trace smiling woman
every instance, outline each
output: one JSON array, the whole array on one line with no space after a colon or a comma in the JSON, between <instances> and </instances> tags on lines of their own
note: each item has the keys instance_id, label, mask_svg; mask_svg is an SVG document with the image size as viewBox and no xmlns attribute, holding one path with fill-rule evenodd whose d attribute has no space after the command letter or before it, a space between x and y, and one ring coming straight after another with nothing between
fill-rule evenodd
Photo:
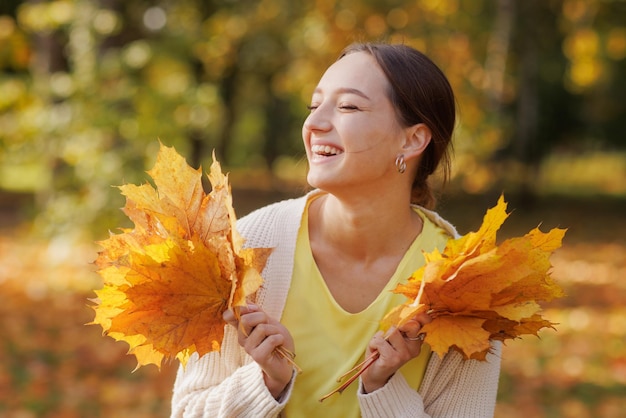
<instances>
[{"instance_id":1,"label":"smiling woman","mask_svg":"<svg viewBox=\"0 0 626 418\"><path fill-rule=\"evenodd\" d=\"M354 52L365 52L364 56L353 58L363 60L364 64L358 74L346 73L346 79L343 86L336 91L337 98L345 101L337 103L337 110L343 113L361 112L365 114L366 122L360 127L365 128L370 124L379 131L388 132L390 122L397 121L402 128L417 127L420 138L427 146L420 157L419 172L415 173L412 188L412 203L430 208L434 207L434 198L426 180L437 168L441 169L445 181L449 177L451 146L450 142L455 122L455 101L453 92L444 74L429 58L417 51L406 53L410 49L403 46L381 48L367 44L355 44L347 48L334 66L337 66L347 59L351 59ZM316 101L323 97L324 81L332 84L333 66L331 66L314 92L310 109L314 112L320 105ZM357 153L374 150L378 146L384 146L389 144L381 134L373 136L379 141L370 145L360 142L344 152L348 153ZM392 113L386 115L380 112L373 113L369 105L381 104L391 101L386 111ZM304 125L304 133L309 126L313 131L321 131L311 116ZM402 153L395 157L399 164L405 163L406 154ZM371 118L372 114L381 117L384 121ZM371 79L384 80L377 83Z\"/></svg>"},{"instance_id":2,"label":"smiling woman","mask_svg":"<svg viewBox=\"0 0 626 418\"><path fill-rule=\"evenodd\" d=\"M265 283L239 318L229 312L221 351L191 358L177 376L172 404L172 417L303 417L318 416L341 417L458 416L487 417L493 415L500 363L500 344L494 343L486 361L464 360L454 349L440 359L420 337L422 326L432 321L428 314L419 314L386 336L377 330L382 317L405 298L390 291L425 264L423 253L444 248L449 238L459 236L453 227L431 210L435 203L427 180L439 167L448 172L450 143L455 120L455 98L444 73L423 53L405 45L357 44L349 46L322 76L311 97L310 112L301 130L309 165L308 182L316 189L301 198L279 202L258 210L241 219L237 226L249 247L274 247L263 273ZM322 403L317 400L333 389L340 374L376 351L380 355L361 376L358 384ZM296 373L290 362L274 353L281 346L296 354L302 373Z\"/></svg>"}]
</instances>

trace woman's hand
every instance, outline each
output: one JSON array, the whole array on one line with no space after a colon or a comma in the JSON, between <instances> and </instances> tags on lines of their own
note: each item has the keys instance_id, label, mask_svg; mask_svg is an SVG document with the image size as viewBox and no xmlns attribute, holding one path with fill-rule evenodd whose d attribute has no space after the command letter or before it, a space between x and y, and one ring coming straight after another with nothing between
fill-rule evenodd
<instances>
[{"instance_id":1,"label":"woman's hand","mask_svg":"<svg viewBox=\"0 0 626 418\"><path fill-rule=\"evenodd\" d=\"M381 330L370 341L365 356L367 357L377 350L380 356L365 370L361 376L364 391L368 393L372 392L384 386L397 370L409 361L420 354L423 341L420 332L422 326L432 321L428 314L424 313L417 315L399 328L390 330L386 339Z\"/></svg>"},{"instance_id":2,"label":"woman's hand","mask_svg":"<svg viewBox=\"0 0 626 418\"><path fill-rule=\"evenodd\" d=\"M262 369L264 373L265 384L274 397L278 398L292 378L293 366L283 357L275 351L277 347L282 346L294 353L294 342L288 330L276 320L270 317L256 305L252 304L240 309L240 318L239 322L231 310L226 311L223 316L226 322L238 329L238 342Z\"/></svg>"}]
</instances>

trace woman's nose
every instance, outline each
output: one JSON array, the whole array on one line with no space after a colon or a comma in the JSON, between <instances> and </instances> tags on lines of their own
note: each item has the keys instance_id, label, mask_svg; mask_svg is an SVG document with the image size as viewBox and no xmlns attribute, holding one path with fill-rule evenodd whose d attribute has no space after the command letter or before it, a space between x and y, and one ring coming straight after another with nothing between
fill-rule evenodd
<instances>
[{"instance_id":1,"label":"woman's nose","mask_svg":"<svg viewBox=\"0 0 626 418\"><path fill-rule=\"evenodd\" d=\"M320 106L314 110L313 109L304 122L304 129L311 131L329 131L332 127L332 125L328 111Z\"/></svg>"}]
</instances>

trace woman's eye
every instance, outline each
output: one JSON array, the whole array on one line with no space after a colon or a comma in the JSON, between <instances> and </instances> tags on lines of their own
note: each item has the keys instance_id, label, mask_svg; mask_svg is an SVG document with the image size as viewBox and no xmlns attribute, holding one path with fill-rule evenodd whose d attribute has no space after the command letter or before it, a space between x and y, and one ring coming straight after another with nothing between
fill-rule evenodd
<instances>
[{"instance_id":1,"label":"woman's eye","mask_svg":"<svg viewBox=\"0 0 626 418\"><path fill-rule=\"evenodd\" d=\"M348 111L352 111L359 110L358 106L353 105L349 104L340 104L339 106L338 104L338 109ZM307 109L312 112L316 110L319 106L318 104L310 104L312 105L307 105Z\"/></svg>"}]
</instances>

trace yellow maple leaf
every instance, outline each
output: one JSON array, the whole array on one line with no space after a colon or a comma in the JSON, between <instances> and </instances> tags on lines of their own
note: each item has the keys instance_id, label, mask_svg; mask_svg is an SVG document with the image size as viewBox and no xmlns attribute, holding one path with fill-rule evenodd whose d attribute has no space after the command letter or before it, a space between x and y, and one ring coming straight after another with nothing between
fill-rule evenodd
<instances>
[{"instance_id":1,"label":"yellow maple leaf","mask_svg":"<svg viewBox=\"0 0 626 418\"><path fill-rule=\"evenodd\" d=\"M123 229L121 234L111 234L109 238L99 243L103 248L95 262L104 281L104 287L96 291L94 324L100 324L106 335L129 344L131 353L135 355L139 366L154 364L160 367L162 360L177 357L183 365L195 351L200 355L219 349L223 338L224 326L222 315L226 309L245 305L248 297L257 291L263 280L260 274L271 251L263 248L243 248L244 241L236 229L236 219L228 180L215 158L208 175L213 190L207 195L202 188L201 170L192 169L176 151L161 144L155 165L148 173L154 181L156 188L149 185L124 185L119 188L126 199L124 212L134 224L134 229Z\"/></svg>"},{"instance_id":2,"label":"yellow maple leaf","mask_svg":"<svg viewBox=\"0 0 626 418\"><path fill-rule=\"evenodd\" d=\"M539 301L547 301L563 296L563 291L550 277L550 254L560 246L565 230L556 228L545 234L537 228L522 237L510 238L498 246L496 242L496 233L508 216L503 195L496 206L488 210L478 231L469 233L461 238L449 240L443 252L436 250L425 255L427 263L410 277L407 283L399 285L394 291L404 295L409 299L406 303L388 313L381 323L383 329L398 326L420 312L428 312L434 320L422 328L426 341L440 357L452 348L461 352L465 358L485 359L490 347L489 340L516 338L524 334L535 334L543 327L553 327L552 323L541 317Z\"/></svg>"},{"instance_id":3,"label":"yellow maple leaf","mask_svg":"<svg viewBox=\"0 0 626 418\"><path fill-rule=\"evenodd\" d=\"M222 279L217 257L200 242L195 241L193 250L172 245L163 244L167 249L167 256L162 260L156 259L147 254L133 254L128 263L130 277L132 285L124 289L125 300L124 311L112 318L109 331L122 333L126 335L142 335L148 337L154 349L163 353L177 353L194 344L199 354L203 354L212 350L213 346L220 343L223 336L223 323L216 321L228 307L228 298L232 286L230 282Z\"/></svg>"}]
</instances>

